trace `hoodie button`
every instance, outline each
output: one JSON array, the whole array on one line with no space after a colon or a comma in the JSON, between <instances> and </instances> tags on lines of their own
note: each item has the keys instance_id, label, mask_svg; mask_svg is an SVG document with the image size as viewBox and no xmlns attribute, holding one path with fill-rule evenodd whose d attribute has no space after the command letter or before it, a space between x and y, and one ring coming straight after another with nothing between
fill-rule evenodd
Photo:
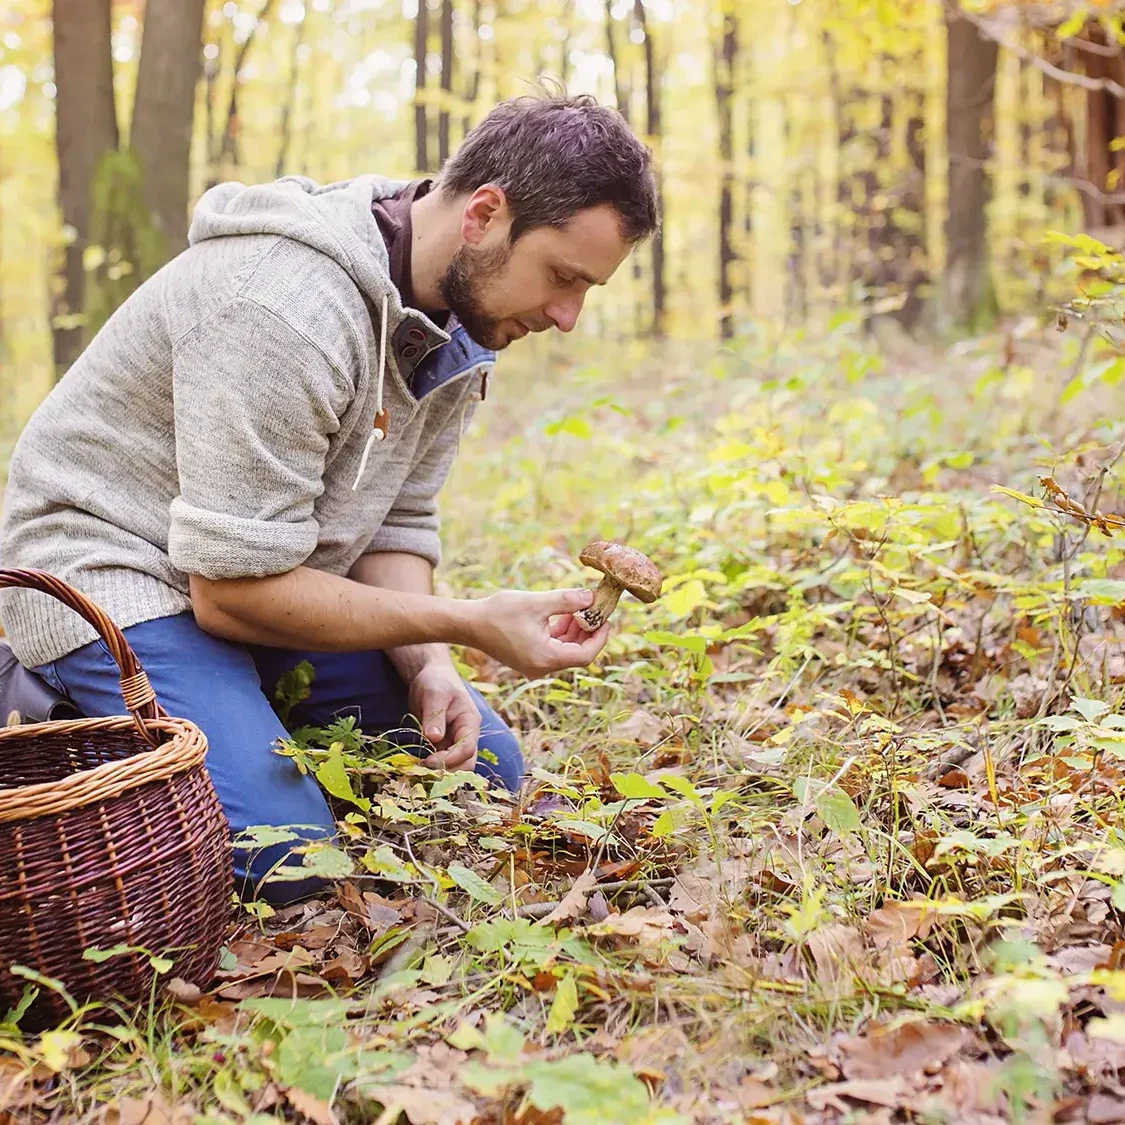
<instances>
[{"instance_id":1,"label":"hoodie button","mask_svg":"<svg viewBox=\"0 0 1125 1125\"><path fill-rule=\"evenodd\" d=\"M425 335L421 329L415 328L411 328L408 333L409 338L414 341L423 342L425 339Z\"/></svg>"},{"instance_id":2,"label":"hoodie button","mask_svg":"<svg viewBox=\"0 0 1125 1125\"><path fill-rule=\"evenodd\" d=\"M418 355L418 348L412 345L408 345L403 348L402 354L405 359L412 360Z\"/></svg>"}]
</instances>

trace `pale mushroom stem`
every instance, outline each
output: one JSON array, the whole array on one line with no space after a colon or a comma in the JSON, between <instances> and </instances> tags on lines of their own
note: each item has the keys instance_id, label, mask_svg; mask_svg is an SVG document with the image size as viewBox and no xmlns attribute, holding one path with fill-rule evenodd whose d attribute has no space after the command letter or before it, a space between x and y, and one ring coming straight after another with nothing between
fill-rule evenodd
<instances>
[{"instance_id":1,"label":"pale mushroom stem","mask_svg":"<svg viewBox=\"0 0 1125 1125\"><path fill-rule=\"evenodd\" d=\"M608 575L605 575L595 593L595 599L591 606L574 615L579 625L588 632L594 632L606 621L613 612L624 589L623 585Z\"/></svg>"}]
</instances>

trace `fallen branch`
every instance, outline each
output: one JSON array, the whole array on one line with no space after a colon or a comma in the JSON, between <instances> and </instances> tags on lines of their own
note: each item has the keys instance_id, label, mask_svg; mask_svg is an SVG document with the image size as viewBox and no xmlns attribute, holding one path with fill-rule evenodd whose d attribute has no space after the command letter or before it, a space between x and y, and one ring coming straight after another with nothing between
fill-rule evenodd
<instances>
[{"instance_id":1,"label":"fallen branch","mask_svg":"<svg viewBox=\"0 0 1125 1125\"><path fill-rule=\"evenodd\" d=\"M662 877L654 879L638 881L624 880L602 883L590 888L591 891L608 892L627 889L634 889L647 895L650 889L665 886L670 886L676 882L675 877ZM516 917L540 918L547 916L561 905L561 899L549 902L531 903L517 908Z\"/></svg>"},{"instance_id":2,"label":"fallen branch","mask_svg":"<svg viewBox=\"0 0 1125 1125\"><path fill-rule=\"evenodd\" d=\"M1125 529L1125 517L1101 512L1095 508L1089 510L1079 501L1073 498L1050 476L1040 477L1040 482L1050 496L1046 505L1091 527L1095 527L1109 538L1115 530Z\"/></svg>"}]
</instances>

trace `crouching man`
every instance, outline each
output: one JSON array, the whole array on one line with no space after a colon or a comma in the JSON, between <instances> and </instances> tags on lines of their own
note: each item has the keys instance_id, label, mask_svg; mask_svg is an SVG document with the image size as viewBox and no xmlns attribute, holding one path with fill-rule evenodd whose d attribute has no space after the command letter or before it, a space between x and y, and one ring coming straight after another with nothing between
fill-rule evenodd
<instances>
[{"instance_id":1,"label":"crouching man","mask_svg":"<svg viewBox=\"0 0 1125 1125\"><path fill-rule=\"evenodd\" d=\"M354 713L366 731L397 728L411 712L434 749L431 765L476 770L508 788L518 787L524 767L516 737L454 669L447 644L470 644L529 676L587 664L602 650L608 630L586 634L571 618L592 601L589 591L507 592L469 601L433 596L432 573L441 553L435 500L500 350L531 332L573 329L590 286L604 284L658 221L650 155L619 115L587 98L544 97L503 102L476 127L437 178L398 183L373 174L324 187L297 176L258 186L224 183L205 193L194 212L187 249L141 286L110 319L28 422L12 458L0 536L0 565L47 569L87 593L123 628L168 712L197 722L210 740L207 765L233 832L258 824L302 826L306 838L333 834L333 820L318 784L271 748L286 733L270 701L278 678L305 658L317 668L311 696L292 716L304 725ZM43 594L11 590L0 597L0 614L16 656L91 717L122 713L116 665L84 620ZM254 855L236 853L236 875L246 893L287 851L281 845ZM260 892L276 904L317 889L312 881L265 884Z\"/></svg>"}]
</instances>

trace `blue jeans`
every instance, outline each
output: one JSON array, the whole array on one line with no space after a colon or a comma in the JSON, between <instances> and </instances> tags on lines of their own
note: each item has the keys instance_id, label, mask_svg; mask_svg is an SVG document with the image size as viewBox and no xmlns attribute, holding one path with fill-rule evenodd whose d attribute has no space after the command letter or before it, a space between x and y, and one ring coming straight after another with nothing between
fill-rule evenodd
<instances>
[{"instance_id":1,"label":"blue jeans","mask_svg":"<svg viewBox=\"0 0 1125 1125\"><path fill-rule=\"evenodd\" d=\"M309 698L292 709L291 725L325 725L338 716L353 714L366 734L401 729L409 716L408 689L384 652L316 653L231 643L201 631L190 612L140 623L124 631L167 713L197 723L210 743L206 764L233 833L257 825L300 827L303 839L334 836L335 825L324 795L314 777L302 775L291 760L271 751L276 740L288 734L271 704L279 677L307 658L316 671ZM118 668L101 639L34 670L90 717L124 714ZM496 755L497 765L478 759L477 772L514 791L523 775L523 760L516 737L476 690L468 688L483 718L478 747ZM253 893L256 883L292 849L289 843L251 851L235 850L235 877L242 894ZM258 888L258 896L278 906L319 890L324 884L312 878L298 882L267 881Z\"/></svg>"}]
</instances>

